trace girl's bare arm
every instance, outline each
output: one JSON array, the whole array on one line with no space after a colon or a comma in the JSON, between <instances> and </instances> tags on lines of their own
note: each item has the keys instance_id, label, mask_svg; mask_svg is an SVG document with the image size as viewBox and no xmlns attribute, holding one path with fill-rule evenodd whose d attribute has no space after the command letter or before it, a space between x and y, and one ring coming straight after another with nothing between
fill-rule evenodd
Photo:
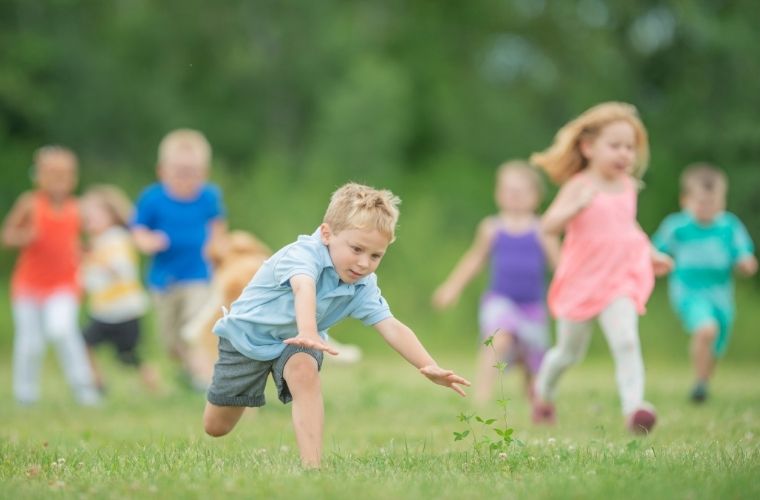
<instances>
[{"instance_id":1,"label":"girl's bare arm","mask_svg":"<svg viewBox=\"0 0 760 500\"><path fill-rule=\"evenodd\" d=\"M461 258L445 282L437 288L433 295L432 301L435 307L442 309L454 304L465 287L482 269L489 255L494 233L493 221L487 218L479 224L473 243Z\"/></svg>"},{"instance_id":2,"label":"girl's bare arm","mask_svg":"<svg viewBox=\"0 0 760 500\"><path fill-rule=\"evenodd\" d=\"M23 193L16 201L4 220L2 228L2 244L9 247L23 247L29 244L36 236L33 225L32 217L33 205L32 193Z\"/></svg>"},{"instance_id":3,"label":"girl's bare arm","mask_svg":"<svg viewBox=\"0 0 760 500\"><path fill-rule=\"evenodd\" d=\"M545 234L558 236L563 233L569 221L591 202L598 190L581 179L576 177L570 180L562 186L554 199L544 214L541 219L541 224L542 230Z\"/></svg>"}]
</instances>

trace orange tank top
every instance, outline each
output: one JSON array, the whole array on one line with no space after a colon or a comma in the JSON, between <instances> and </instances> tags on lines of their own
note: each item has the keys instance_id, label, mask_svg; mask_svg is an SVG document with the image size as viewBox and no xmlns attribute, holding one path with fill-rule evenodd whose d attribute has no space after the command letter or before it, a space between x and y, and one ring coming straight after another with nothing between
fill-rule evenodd
<instances>
[{"instance_id":1,"label":"orange tank top","mask_svg":"<svg viewBox=\"0 0 760 500\"><path fill-rule=\"evenodd\" d=\"M36 236L32 242L21 249L12 275L11 293L13 298L24 297L44 298L57 291L68 291L79 294L78 270L81 251L80 246L80 221L77 201L73 198L67 198L59 208L55 208L48 197L44 193L38 192L33 195L32 222Z\"/></svg>"}]
</instances>

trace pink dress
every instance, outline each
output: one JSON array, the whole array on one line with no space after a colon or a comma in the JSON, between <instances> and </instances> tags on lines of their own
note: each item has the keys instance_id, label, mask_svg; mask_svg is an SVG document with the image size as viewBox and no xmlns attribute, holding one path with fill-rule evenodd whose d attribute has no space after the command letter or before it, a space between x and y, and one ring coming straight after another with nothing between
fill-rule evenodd
<instances>
[{"instance_id":1,"label":"pink dress","mask_svg":"<svg viewBox=\"0 0 760 500\"><path fill-rule=\"evenodd\" d=\"M637 192L634 180L629 178L624 190L615 193L599 192L590 203L568 223L559 262L548 292L548 304L551 312L555 317L575 321L584 321L596 316L616 299L625 296L632 298L639 314L643 314L654 285L654 275L651 261L650 242L636 222Z\"/></svg>"}]
</instances>

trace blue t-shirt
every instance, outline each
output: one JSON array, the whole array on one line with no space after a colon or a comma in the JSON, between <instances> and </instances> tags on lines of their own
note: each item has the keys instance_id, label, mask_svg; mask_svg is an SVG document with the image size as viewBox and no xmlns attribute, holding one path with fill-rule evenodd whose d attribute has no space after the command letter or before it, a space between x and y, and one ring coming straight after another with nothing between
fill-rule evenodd
<instances>
[{"instance_id":1,"label":"blue t-shirt","mask_svg":"<svg viewBox=\"0 0 760 500\"><path fill-rule=\"evenodd\" d=\"M310 236L303 235L295 242L281 249L266 261L246 287L239 298L231 305L231 309L213 326L214 333L229 340L236 350L250 358L263 361L278 358L285 348L283 340L297 335L294 301L294 297L289 280L296 275L307 275L314 279L316 286L316 313L317 327L321 336L327 339L327 329L348 316L361 320L365 325L373 325L392 316L390 309L377 285L377 276L373 273L352 284L342 282L334 268L327 248L316 232Z\"/></svg>"},{"instance_id":2,"label":"blue t-shirt","mask_svg":"<svg viewBox=\"0 0 760 500\"><path fill-rule=\"evenodd\" d=\"M151 230L163 231L167 236L169 241L168 249L155 254L152 259L148 276L148 284L151 288L162 290L175 284L190 281L208 281L211 275L210 266L203 254L203 248L209 236L209 224L215 220L224 217L224 209L220 190L215 185L205 184L194 199L186 200L173 198L162 183L154 183L143 191L137 201L133 226L143 226Z\"/></svg>"},{"instance_id":3,"label":"blue t-shirt","mask_svg":"<svg viewBox=\"0 0 760 500\"><path fill-rule=\"evenodd\" d=\"M684 211L667 216L651 240L657 249L672 256L676 265L669 277L669 288L672 302L678 307L691 297L698 296L708 300L716 307L730 311L733 307L733 268L737 262L753 254L754 246L746 229L739 219L732 213L724 212L715 217L710 223L705 224L698 222L691 213Z\"/></svg>"}]
</instances>

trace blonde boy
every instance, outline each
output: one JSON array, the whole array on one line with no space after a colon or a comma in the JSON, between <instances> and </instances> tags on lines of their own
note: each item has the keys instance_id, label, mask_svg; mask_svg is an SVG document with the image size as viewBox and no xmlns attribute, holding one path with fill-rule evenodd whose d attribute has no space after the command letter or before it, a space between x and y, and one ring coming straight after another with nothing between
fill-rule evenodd
<instances>
[{"instance_id":1,"label":"blonde boy","mask_svg":"<svg viewBox=\"0 0 760 500\"><path fill-rule=\"evenodd\" d=\"M205 390L200 372L201 368L194 360L192 351L180 334L184 326L202 306L208 297L208 288L211 272L204 249L209 242L227 230L221 192L216 186L207 183L212 149L203 134L195 130L179 129L168 134L160 143L157 171L159 181L146 188L138 199L132 231L137 247L152 258L147 281L154 300L160 332L171 356L181 364L188 381L197 388Z\"/></svg>"},{"instance_id":2,"label":"blonde boy","mask_svg":"<svg viewBox=\"0 0 760 500\"><path fill-rule=\"evenodd\" d=\"M725 211L725 201L728 184L723 172L709 164L696 164L687 168L681 176L681 213L668 215L652 239L658 249L673 256L676 265L669 279L670 299L686 330L692 336L691 354L696 380L690 396L693 402L701 404L707 397L707 387L717 361L726 351L735 314L733 269L748 277L757 271L757 260L753 254L754 246L743 224L734 214Z\"/></svg>"},{"instance_id":3,"label":"blonde boy","mask_svg":"<svg viewBox=\"0 0 760 500\"><path fill-rule=\"evenodd\" d=\"M461 386L470 383L451 371L440 368L408 327L394 318L378 287L375 272L395 234L399 199L390 192L349 182L334 193L321 225L311 236L303 236L274 254L255 275L240 297L213 329L219 337L219 354L204 416L205 431L212 436L223 436L232 430L247 406L263 406L266 379L271 371L282 403L293 401L292 418L303 466L310 468L319 467L322 451L324 413L319 375L323 353L338 354L326 341L327 328L349 316L374 327L390 345L432 382L446 386L464 396Z\"/></svg>"}]
</instances>

